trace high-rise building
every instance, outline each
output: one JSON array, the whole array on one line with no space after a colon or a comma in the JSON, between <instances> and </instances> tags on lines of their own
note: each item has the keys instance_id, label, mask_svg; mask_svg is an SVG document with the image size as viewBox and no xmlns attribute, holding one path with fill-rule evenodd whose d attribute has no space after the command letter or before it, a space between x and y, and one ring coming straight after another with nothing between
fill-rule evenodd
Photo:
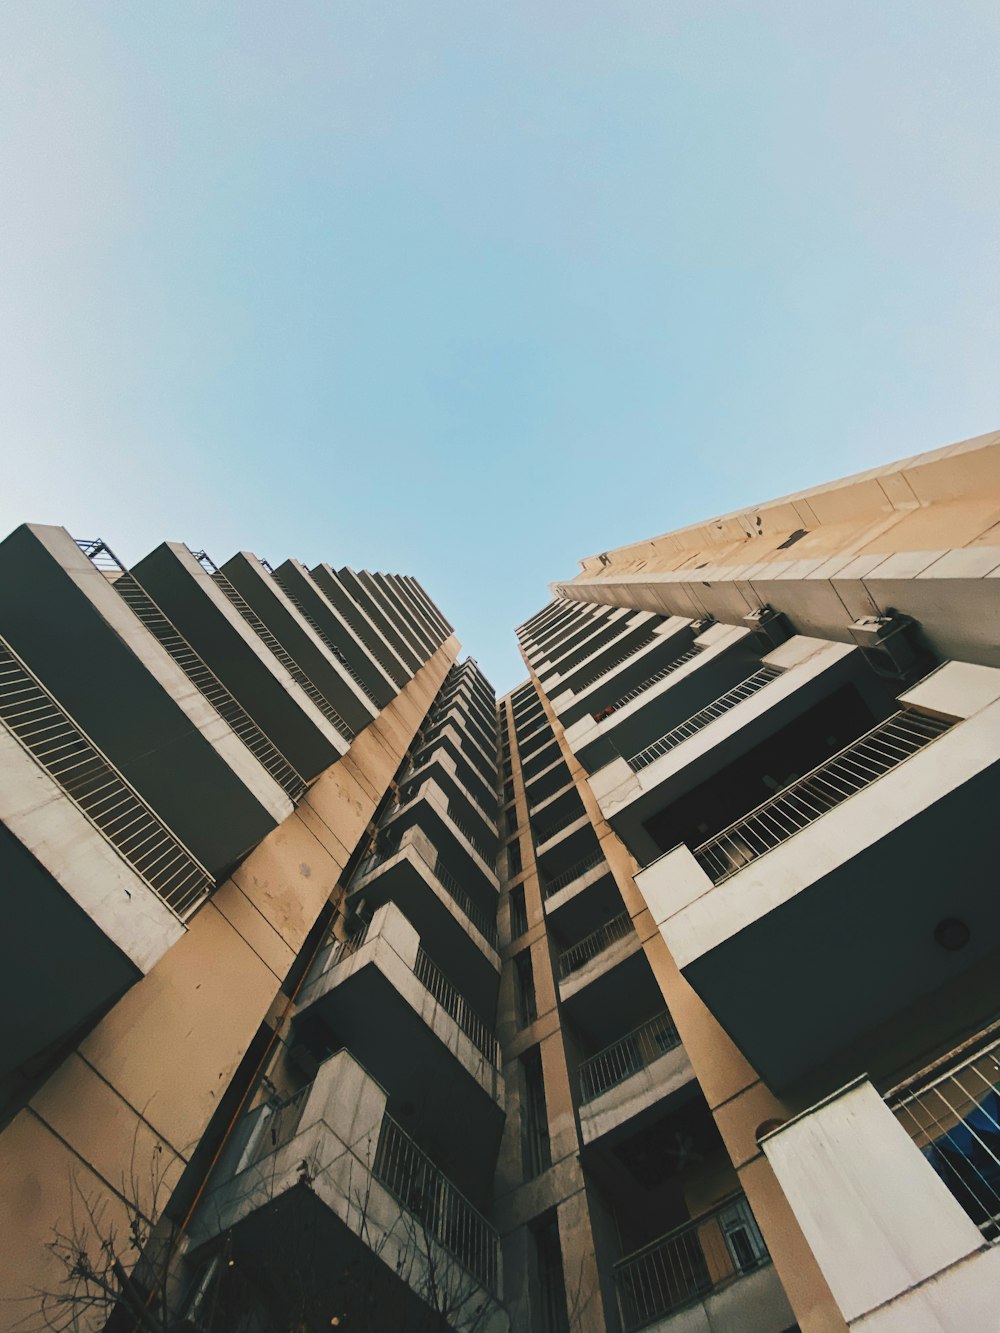
<instances>
[{"instance_id":1,"label":"high-rise building","mask_svg":"<svg viewBox=\"0 0 1000 1333\"><path fill-rule=\"evenodd\" d=\"M263 1333L331 1328L489 1333L994 1333L1000 1260L1000 926L992 824L1000 807L1000 433L591 557L518 632L529 678L500 699L416 580L236 556L223 566L170 542L126 570L104 543L28 525L0 544L0 814L7 910L0 1155L0 1327Z\"/></svg>"}]
</instances>

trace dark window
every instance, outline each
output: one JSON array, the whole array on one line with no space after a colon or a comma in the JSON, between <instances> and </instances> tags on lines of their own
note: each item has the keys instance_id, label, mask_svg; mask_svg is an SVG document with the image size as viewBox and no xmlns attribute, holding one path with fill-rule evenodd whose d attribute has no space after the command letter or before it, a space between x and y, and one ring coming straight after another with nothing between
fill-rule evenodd
<instances>
[{"instance_id":1,"label":"dark window","mask_svg":"<svg viewBox=\"0 0 1000 1333\"><path fill-rule=\"evenodd\" d=\"M536 1001L530 950L526 949L513 958L514 970L515 1007L518 1027L525 1028L537 1019Z\"/></svg>"},{"instance_id":2,"label":"dark window","mask_svg":"<svg viewBox=\"0 0 1000 1333\"><path fill-rule=\"evenodd\" d=\"M539 1046L534 1046L520 1058L522 1078L522 1111L521 1120L522 1142L522 1165L524 1177L527 1181L534 1178L551 1166L551 1157L546 1104L540 1050Z\"/></svg>"},{"instance_id":3,"label":"dark window","mask_svg":"<svg viewBox=\"0 0 1000 1333\"><path fill-rule=\"evenodd\" d=\"M539 1284L540 1302L539 1319L533 1322L540 1333L569 1333L569 1323L562 1255L556 1214L552 1211L532 1227L535 1242Z\"/></svg>"},{"instance_id":4,"label":"dark window","mask_svg":"<svg viewBox=\"0 0 1000 1333\"><path fill-rule=\"evenodd\" d=\"M512 889L509 896L510 922L511 939L515 939L527 932L528 926L524 889L523 885Z\"/></svg>"},{"instance_id":5,"label":"dark window","mask_svg":"<svg viewBox=\"0 0 1000 1333\"><path fill-rule=\"evenodd\" d=\"M513 878L521 872L522 868L522 861L520 841L519 838L514 838L509 843L507 847L508 863L508 877Z\"/></svg>"}]
</instances>

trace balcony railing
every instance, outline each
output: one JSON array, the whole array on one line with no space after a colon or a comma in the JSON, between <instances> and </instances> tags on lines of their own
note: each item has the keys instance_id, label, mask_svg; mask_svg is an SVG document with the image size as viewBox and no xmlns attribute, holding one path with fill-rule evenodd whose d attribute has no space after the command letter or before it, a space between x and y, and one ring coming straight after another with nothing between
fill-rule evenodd
<instances>
[{"instance_id":1,"label":"balcony railing","mask_svg":"<svg viewBox=\"0 0 1000 1333\"><path fill-rule=\"evenodd\" d=\"M499 1237L484 1217L387 1113L383 1117L372 1173L417 1221L422 1231L431 1236L495 1296L499 1290Z\"/></svg>"},{"instance_id":2,"label":"balcony railing","mask_svg":"<svg viewBox=\"0 0 1000 1333\"><path fill-rule=\"evenodd\" d=\"M595 851L582 858L566 869L551 877L542 879L541 884L543 897L547 899L590 871L605 863L603 852Z\"/></svg>"},{"instance_id":3,"label":"balcony railing","mask_svg":"<svg viewBox=\"0 0 1000 1333\"><path fill-rule=\"evenodd\" d=\"M234 608L254 631L316 707L348 741L353 741L356 733L319 689L315 685L228 578L210 559L205 552L193 553L203 567L207 569L216 585Z\"/></svg>"},{"instance_id":4,"label":"balcony railing","mask_svg":"<svg viewBox=\"0 0 1000 1333\"><path fill-rule=\"evenodd\" d=\"M453 805L449 802L448 809L448 816L451 822L472 846L491 870L495 868L495 849L491 850L477 833L473 832L467 822L455 814Z\"/></svg>"},{"instance_id":5,"label":"balcony railing","mask_svg":"<svg viewBox=\"0 0 1000 1333\"><path fill-rule=\"evenodd\" d=\"M614 1273L622 1325L625 1333L634 1333L769 1262L769 1255L744 1195L736 1195L725 1203L674 1230L615 1264Z\"/></svg>"},{"instance_id":6,"label":"balcony railing","mask_svg":"<svg viewBox=\"0 0 1000 1333\"><path fill-rule=\"evenodd\" d=\"M627 911L612 919L577 943L562 951L558 958L558 967L560 979L564 979L587 964L592 959L607 949L614 943L629 936L633 930L632 920Z\"/></svg>"},{"instance_id":7,"label":"balcony railing","mask_svg":"<svg viewBox=\"0 0 1000 1333\"><path fill-rule=\"evenodd\" d=\"M182 919L189 917L215 887L212 877L112 763L60 705L8 643L0 637L0 722L56 783L77 808L159 898Z\"/></svg>"},{"instance_id":8,"label":"balcony railing","mask_svg":"<svg viewBox=\"0 0 1000 1333\"><path fill-rule=\"evenodd\" d=\"M579 1067L581 1103L585 1104L647 1067L655 1060L680 1044L680 1038L668 1012L664 1012L639 1025L625 1036L582 1062Z\"/></svg>"},{"instance_id":9,"label":"balcony railing","mask_svg":"<svg viewBox=\"0 0 1000 1333\"><path fill-rule=\"evenodd\" d=\"M886 1096L890 1108L962 1207L989 1240L1000 1238L1000 1037L996 1023L989 1031L897 1087Z\"/></svg>"},{"instance_id":10,"label":"balcony railing","mask_svg":"<svg viewBox=\"0 0 1000 1333\"><path fill-rule=\"evenodd\" d=\"M749 698L783 674L780 669L768 666L758 670L644 749L628 758L627 763L634 772L646 767Z\"/></svg>"},{"instance_id":11,"label":"balcony railing","mask_svg":"<svg viewBox=\"0 0 1000 1333\"><path fill-rule=\"evenodd\" d=\"M139 620L153 635L176 664L257 760L294 801L299 797L307 785L305 781L209 667L102 539L77 539L76 544L88 557Z\"/></svg>"},{"instance_id":12,"label":"balcony railing","mask_svg":"<svg viewBox=\"0 0 1000 1333\"><path fill-rule=\"evenodd\" d=\"M465 999L434 963L422 948L419 948L414 970L416 977L438 1003L452 1018L476 1047L493 1066L499 1067L499 1047L496 1037L484 1021L474 1012Z\"/></svg>"},{"instance_id":13,"label":"balcony railing","mask_svg":"<svg viewBox=\"0 0 1000 1333\"><path fill-rule=\"evenodd\" d=\"M345 654L320 627L306 610L301 600L292 589L291 579L276 572L271 575L302 618L307 623L329 652L360 689L375 705L377 711L381 707L376 696L359 674L350 664Z\"/></svg>"},{"instance_id":14,"label":"balcony railing","mask_svg":"<svg viewBox=\"0 0 1000 1333\"><path fill-rule=\"evenodd\" d=\"M258 1162L280 1149L295 1137L312 1085L306 1085L268 1111L256 1131L254 1141L246 1156L246 1165Z\"/></svg>"},{"instance_id":15,"label":"balcony railing","mask_svg":"<svg viewBox=\"0 0 1000 1333\"><path fill-rule=\"evenodd\" d=\"M485 912L480 909L457 879L438 857L434 867L434 874L460 909L492 947L496 948L498 943L497 929L495 920L490 920Z\"/></svg>"},{"instance_id":16,"label":"balcony railing","mask_svg":"<svg viewBox=\"0 0 1000 1333\"><path fill-rule=\"evenodd\" d=\"M694 850L694 856L716 885L723 882L752 861L770 851L904 761L949 729L952 722L904 708L770 799Z\"/></svg>"},{"instance_id":17,"label":"balcony railing","mask_svg":"<svg viewBox=\"0 0 1000 1333\"><path fill-rule=\"evenodd\" d=\"M617 655L599 670L593 672L578 683L573 692L578 696L586 691L598 680L611 673L619 666L635 655L643 645L634 646Z\"/></svg>"},{"instance_id":18,"label":"balcony railing","mask_svg":"<svg viewBox=\"0 0 1000 1333\"><path fill-rule=\"evenodd\" d=\"M644 679L640 684L622 694L618 698L594 715L596 721L605 716L618 710L642 694L653 685L672 674L703 651L702 646L693 646L673 659L662 668Z\"/></svg>"},{"instance_id":19,"label":"balcony railing","mask_svg":"<svg viewBox=\"0 0 1000 1333\"><path fill-rule=\"evenodd\" d=\"M583 817L585 812L581 806L547 823L542 823L532 820L532 825L534 829L536 846L543 844Z\"/></svg>"}]
</instances>

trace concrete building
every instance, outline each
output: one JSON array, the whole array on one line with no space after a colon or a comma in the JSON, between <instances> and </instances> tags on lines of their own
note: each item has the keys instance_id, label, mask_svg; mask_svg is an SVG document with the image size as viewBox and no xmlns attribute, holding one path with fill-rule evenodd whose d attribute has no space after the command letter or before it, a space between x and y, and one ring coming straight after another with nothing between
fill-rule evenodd
<instances>
[{"instance_id":1,"label":"concrete building","mask_svg":"<svg viewBox=\"0 0 1000 1333\"><path fill-rule=\"evenodd\" d=\"M590 558L518 632L528 679L500 700L420 585L410 578L236 556L223 565L169 542L126 570L103 542L76 542L61 529L24 526L0 545L0 816L8 913L0 1138L0 1326L249 1333L330 1328L557 1333L994 1333L1000 1206L1000 933L991 827L1000 794L1000 436L995 434Z\"/></svg>"}]
</instances>

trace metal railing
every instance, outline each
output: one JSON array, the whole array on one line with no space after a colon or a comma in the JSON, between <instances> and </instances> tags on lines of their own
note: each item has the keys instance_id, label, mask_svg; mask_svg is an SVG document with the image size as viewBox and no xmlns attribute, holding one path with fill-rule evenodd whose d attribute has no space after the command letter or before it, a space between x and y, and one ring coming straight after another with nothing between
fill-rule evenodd
<instances>
[{"instance_id":1,"label":"metal railing","mask_svg":"<svg viewBox=\"0 0 1000 1333\"><path fill-rule=\"evenodd\" d=\"M443 864L439 855L434 866L434 874L456 904L491 946L497 948L498 940L496 922L489 919L486 913L482 911L448 868Z\"/></svg>"},{"instance_id":2,"label":"metal railing","mask_svg":"<svg viewBox=\"0 0 1000 1333\"><path fill-rule=\"evenodd\" d=\"M305 608L301 600L292 589L292 580L286 575L274 570L272 576L296 610L339 664L371 702L375 704L377 711L381 708L377 697L355 669L351 665L342 649L325 633Z\"/></svg>"},{"instance_id":3,"label":"metal railing","mask_svg":"<svg viewBox=\"0 0 1000 1333\"><path fill-rule=\"evenodd\" d=\"M581 1062L579 1069L581 1103L585 1104L648 1066L660 1056L680 1045L680 1039L669 1012L665 1011L637 1026L623 1037Z\"/></svg>"},{"instance_id":4,"label":"metal railing","mask_svg":"<svg viewBox=\"0 0 1000 1333\"><path fill-rule=\"evenodd\" d=\"M417 1221L426 1234L434 1238L483 1286L495 1295L499 1290L499 1236L485 1218L387 1113L383 1118L374 1160L373 1175ZM419 1250L423 1237L413 1237Z\"/></svg>"},{"instance_id":5,"label":"metal railing","mask_svg":"<svg viewBox=\"0 0 1000 1333\"><path fill-rule=\"evenodd\" d=\"M0 637L0 720L23 749L49 774L78 809L158 897L184 920L208 897L215 885L211 875L63 708L6 641Z\"/></svg>"},{"instance_id":6,"label":"metal railing","mask_svg":"<svg viewBox=\"0 0 1000 1333\"><path fill-rule=\"evenodd\" d=\"M456 768L461 764L464 770L460 770L454 775L445 767L448 778L459 786L489 823L495 823L495 817L490 814L488 806L483 797L483 790L490 790L462 754L461 760L455 758ZM420 765L409 765L402 781L408 783L421 781L434 761L433 755L421 759ZM434 747L447 743L447 737L438 737ZM424 747L420 747L423 754Z\"/></svg>"},{"instance_id":7,"label":"metal railing","mask_svg":"<svg viewBox=\"0 0 1000 1333\"><path fill-rule=\"evenodd\" d=\"M740 1194L672 1231L613 1265L622 1325L625 1333L632 1333L683 1307L703 1298L712 1291L768 1263L770 1257L745 1197Z\"/></svg>"},{"instance_id":8,"label":"metal railing","mask_svg":"<svg viewBox=\"0 0 1000 1333\"><path fill-rule=\"evenodd\" d=\"M602 851L594 851L556 875L548 878L543 877L541 883L543 898L547 899L582 876L601 865L605 864L605 859Z\"/></svg>"},{"instance_id":9,"label":"metal railing","mask_svg":"<svg viewBox=\"0 0 1000 1333\"><path fill-rule=\"evenodd\" d=\"M639 684L621 695L611 703L607 705L594 717L598 720L605 714L616 711L644 693L649 687L672 674L703 651L701 646L696 645L675 657L662 668L648 676Z\"/></svg>"},{"instance_id":10,"label":"metal railing","mask_svg":"<svg viewBox=\"0 0 1000 1333\"><path fill-rule=\"evenodd\" d=\"M752 696L783 674L779 668L765 666L755 672L641 751L627 758L628 765L634 772L643 769Z\"/></svg>"},{"instance_id":11,"label":"metal railing","mask_svg":"<svg viewBox=\"0 0 1000 1333\"><path fill-rule=\"evenodd\" d=\"M208 702L255 758L292 799L296 801L308 784L169 619L132 574L101 539L76 539L76 544L88 556L129 608L157 640L191 683Z\"/></svg>"},{"instance_id":12,"label":"metal railing","mask_svg":"<svg viewBox=\"0 0 1000 1333\"><path fill-rule=\"evenodd\" d=\"M782 791L698 847L692 853L714 883L719 884L881 777L949 729L953 723L905 708L884 721Z\"/></svg>"},{"instance_id":13,"label":"metal railing","mask_svg":"<svg viewBox=\"0 0 1000 1333\"><path fill-rule=\"evenodd\" d=\"M491 850L481 838L469 826L460 816L456 815L453 803L449 802L447 809L449 820L471 845L490 869L495 870L495 848Z\"/></svg>"},{"instance_id":14,"label":"metal railing","mask_svg":"<svg viewBox=\"0 0 1000 1333\"><path fill-rule=\"evenodd\" d=\"M261 1123L256 1131L254 1143L246 1158L246 1165L251 1165L276 1152L295 1137L312 1085L308 1084L261 1115Z\"/></svg>"},{"instance_id":15,"label":"metal railing","mask_svg":"<svg viewBox=\"0 0 1000 1333\"><path fill-rule=\"evenodd\" d=\"M644 644L633 646L615 657L599 670L593 672L578 683L573 689L574 694L579 695L585 692L598 680L611 673L619 666L634 656Z\"/></svg>"},{"instance_id":16,"label":"metal railing","mask_svg":"<svg viewBox=\"0 0 1000 1333\"><path fill-rule=\"evenodd\" d=\"M495 1035L426 953L423 948L419 948L414 973L417 979L450 1016L477 1048L492 1065L499 1067L499 1046Z\"/></svg>"},{"instance_id":17,"label":"metal railing","mask_svg":"<svg viewBox=\"0 0 1000 1333\"><path fill-rule=\"evenodd\" d=\"M532 826L534 830L536 846L540 846L584 816L585 812L581 804L579 808L573 809L564 815L548 823L540 823L532 819Z\"/></svg>"},{"instance_id":18,"label":"metal railing","mask_svg":"<svg viewBox=\"0 0 1000 1333\"><path fill-rule=\"evenodd\" d=\"M352 956L366 943L370 927L370 921L362 920L342 939L335 936L331 930L319 951L310 969L310 978L315 980Z\"/></svg>"},{"instance_id":19,"label":"metal railing","mask_svg":"<svg viewBox=\"0 0 1000 1333\"><path fill-rule=\"evenodd\" d=\"M887 1104L955 1198L989 1240L1000 1237L1000 1036L985 1034L916 1075L887 1094ZM996 1024L989 1032L996 1034Z\"/></svg>"},{"instance_id":20,"label":"metal railing","mask_svg":"<svg viewBox=\"0 0 1000 1333\"><path fill-rule=\"evenodd\" d=\"M560 979L564 979L619 940L626 938L633 932L632 919L627 912L616 916L580 941L562 951L558 957L558 969Z\"/></svg>"},{"instance_id":21,"label":"metal railing","mask_svg":"<svg viewBox=\"0 0 1000 1333\"><path fill-rule=\"evenodd\" d=\"M348 741L352 741L356 733L319 689L315 685L228 578L203 551L192 554L210 574L216 585L234 608L250 626L316 707Z\"/></svg>"}]
</instances>

